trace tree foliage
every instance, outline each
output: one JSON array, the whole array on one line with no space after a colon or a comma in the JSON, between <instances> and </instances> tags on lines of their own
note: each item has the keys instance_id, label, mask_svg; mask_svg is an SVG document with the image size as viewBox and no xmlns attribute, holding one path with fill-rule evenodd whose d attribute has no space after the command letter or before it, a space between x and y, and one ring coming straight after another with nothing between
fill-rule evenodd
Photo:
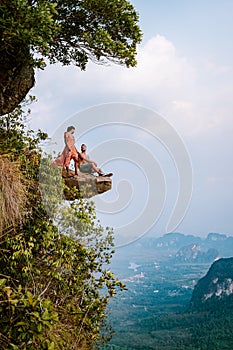
<instances>
[{"instance_id":1,"label":"tree foliage","mask_svg":"<svg viewBox=\"0 0 233 350\"><path fill-rule=\"evenodd\" d=\"M136 46L141 40L141 33L138 23L138 15L131 3L127 0L0 0L0 115L11 112L23 99L34 83L34 67L45 68L45 60L51 63L60 62L64 65L74 64L84 70L89 60L103 64L109 61L129 67L136 65Z\"/></svg>"},{"instance_id":2,"label":"tree foliage","mask_svg":"<svg viewBox=\"0 0 233 350\"><path fill-rule=\"evenodd\" d=\"M54 201L54 205L57 209L56 224L52 221L44 207L39 186L39 170L42 155L39 146L40 142L48 136L41 131L37 133L25 129L23 110L20 106L16 113L0 119L0 156L11 162L17 161L20 165L22 180L27 190L27 202L23 212L24 219L13 222L5 222L1 230L0 243L0 349L30 350L35 348L51 350L56 349L68 349L90 348L109 337L108 327L105 326L106 306L110 297L114 295L117 289L125 287L112 273L107 267L113 253L113 235L110 229L102 227L96 218L93 204L89 201L81 199L61 208ZM61 176L57 169L52 168L49 157L43 160L52 169L53 183ZM47 172L42 170L41 176L48 176ZM101 327L105 327L105 332L101 331Z\"/></svg>"},{"instance_id":3,"label":"tree foliage","mask_svg":"<svg viewBox=\"0 0 233 350\"><path fill-rule=\"evenodd\" d=\"M104 58L129 66L135 66L136 45L141 41L141 32L138 25L138 14L128 0L32 0L0 0L0 27L1 51L8 50L16 46L19 48L18 55L25 55L24 50L30 48L32 55L36 53L49 58L50 62L54 62L58 61L67 64L73 63L83 69L84 69L89 58L98 61ZM39 59L33 56L34 63L40 66L44 64Z\"/></svg>"}]
</instances>

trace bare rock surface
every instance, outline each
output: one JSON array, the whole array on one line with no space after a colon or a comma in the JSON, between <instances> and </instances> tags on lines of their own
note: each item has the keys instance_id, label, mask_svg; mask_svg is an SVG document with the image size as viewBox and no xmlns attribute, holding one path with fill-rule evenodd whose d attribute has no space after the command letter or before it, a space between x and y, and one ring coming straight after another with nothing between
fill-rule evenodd
<instances>
[{"instance_id":1,"label":"bare rock surface","mask_svg":"<svg viewBox=\"0 0 233 350\"><path fill-rule=\"evenodd\" d=\"M67 171L63 169L62 176L63 178L67 187L72 190L73 188L77 188L79 192L76 197L76 199L80 193L83 198L89 198L99 194L101 194L111 189L112 187L112 181L110 177L96 176L93 175L80 172L79 173L78 175L75 175L75 172L71 170L67 173ZM65 191L65 196L66 200L75 199L75 197L71 196L69 192L70 191Z\"/></svg>"}]
</instances>

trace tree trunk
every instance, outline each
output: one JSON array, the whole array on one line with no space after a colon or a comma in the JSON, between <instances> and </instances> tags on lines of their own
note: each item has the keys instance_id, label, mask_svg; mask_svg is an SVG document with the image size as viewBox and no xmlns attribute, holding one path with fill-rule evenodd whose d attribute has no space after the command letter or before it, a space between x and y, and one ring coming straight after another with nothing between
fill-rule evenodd
<instances>
[{"instance_id":1,"label":"tree trunk","mask_svg":"<svg viewBox=\"0 0 233 350\"><path fill-rule=\"evenodd\" d=\"M17 52L17 47L15 47L10 50L6 51L0 50L0 115L3 115L12 112L20 103L26 96L28 92L33 86L35 82L34 74L34 70L31 64L31 58L29 50L23 55Z\"/></svg>"}]
</instances>

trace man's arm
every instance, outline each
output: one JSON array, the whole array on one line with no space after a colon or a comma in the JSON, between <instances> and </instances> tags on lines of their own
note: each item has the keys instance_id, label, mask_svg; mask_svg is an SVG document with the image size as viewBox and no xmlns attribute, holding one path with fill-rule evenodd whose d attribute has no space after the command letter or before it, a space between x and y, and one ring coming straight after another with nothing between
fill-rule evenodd
<instances>
[{"instance_id":1,"label":"man's arm","mask_svg":"<svg viewBox=\"0 0 233 350\"><path fill-rule=\"evenodd\" d=\"M93 163L96 167L97 165L97 163L90 159L88 155L81 153L81 158L87 162L89 163Z\"/></svg>"}]
</instances>

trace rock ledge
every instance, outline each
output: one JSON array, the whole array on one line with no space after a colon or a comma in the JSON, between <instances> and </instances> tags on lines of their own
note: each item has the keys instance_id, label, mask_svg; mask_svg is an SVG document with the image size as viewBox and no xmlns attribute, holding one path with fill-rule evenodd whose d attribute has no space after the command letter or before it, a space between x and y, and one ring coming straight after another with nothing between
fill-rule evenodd
<instances>
[{"instance_id":1,"label":"rock ledge","mask_svg":"<svg viewBox=\"0 0 233 350\"><path fill-rule=\"evenodd\" d=\"M63 169L62 176L65 182L65 185L71 190L76 187L80 193L76 195L78 196L73 196L69 191L65 191L65 196L66 200L77 199L80 194L84 198L89 198L99 194L101 194L109 190L111 190L112 186L112 181L110 177L96 176L89 174L79 172L79 175L75 175L75 172L71 170L70 169L68 173L64 170Z\"/></svg>"}]
</instances>

